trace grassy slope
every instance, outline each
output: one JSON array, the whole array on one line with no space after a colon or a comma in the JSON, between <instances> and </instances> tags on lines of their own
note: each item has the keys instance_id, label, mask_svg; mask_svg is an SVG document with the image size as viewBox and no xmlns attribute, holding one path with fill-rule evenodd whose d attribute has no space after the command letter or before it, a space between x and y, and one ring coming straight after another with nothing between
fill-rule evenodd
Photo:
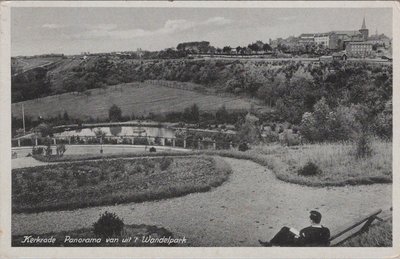
<instances>
[{"instance_id":1,"label":"grassy slope","mask_svg":"<svg viewBox=\"0 0 400 259\"><path fill-rule=\"evenodd\" d=\"M221 97L213 95L207 95L197 92L152 85L147 83L131 83L108 87L106 90L96 89L90 91L90 96L68 93L56 96L51 96L12 104L12 115L18 117L22 117L21 105L23 102L25 109L25 116L36 117L40 115L44 117L62 115L66 110L71 117L76 118L107 118L109 108L114 104L118 105L122 110L123 115L129 116L133 113L135 116L142 115L146 115L150 113L164 113L174 111L182 111L186 108L196 103L199 107L201 111L216 111L220 106L225 105L228 110L247 110L251 108L252 102L243 98Z\"/></svg>"},{"instance_id":2,"label":"grassy slope","mask_svg":"<svg viewBox=\"0 0 400 259\"><path fill-rule=\"evenodd\" d=\"M289 148L278 145L263 145L255 147L251 150L245 152L241 152L233 150L208 150L183 153L174 152L146 153L131 153L106 155L98 154L76 155L66 155L63 157L53 157L51 160L44 157L38 157L37 159L44 162L71 161L97 159L106 158L156 156L187 156L195 154L201 154L216 155L224 157L230 157L238 159L245 159L253 161L271 169L280 180L293 183L310 186L337 186L382 183L392 183L392 168L391 164L392 158L392 146L391 142L374 141L372 146L374 151L372 157L358 160L351 153L354 147L350 144L319 144L302 146ZM322 171L321 175L311 176L304 176L298 175L297 170L303 166L307 161L312 161L317 164Z\"/></svg>"},{"instance_id":3,"label":"grassy slope","mask_svg":"<svg viewBox=\"0 0 400 259\"><path fill-rule=\"evenodd\" d=\"M158 158L131 160L120 159L95 161L86 161L74 163L65 163L12 170L13 181L12 198L13 212L34 212L50 210L71 209L119 203L138 202L181 196L189 193L207 191L214 187L218 186L228 179L230 168L223 160L201 157L190 158Z\"/></svg>"},{"instance_id":4,"label":"grassy slope","mask_svg":"<svg viewBox=\"0 0 400 259\"><path fill-rule=\"evenodd\" d=\"M339 246L344 247L392 247L392 228L393 230L392 219L387 221L381 222L377 224L370 227L367 231L356 236L346 241Z\"/></svg>"},{"instance_id":5,"label":"grassy slope","mask_svg":"<svg viewBox=\"0 0 400 259\"><path fill-rule=\"evenodd\" d=\"M24 58L18 58L17 61L18 66L20 66L24 72L25 71L31 69L54 62L62 60L62 58L60 57L42 57L40 58L28 58L30 59Z\"/></svg>"}]
</instances>

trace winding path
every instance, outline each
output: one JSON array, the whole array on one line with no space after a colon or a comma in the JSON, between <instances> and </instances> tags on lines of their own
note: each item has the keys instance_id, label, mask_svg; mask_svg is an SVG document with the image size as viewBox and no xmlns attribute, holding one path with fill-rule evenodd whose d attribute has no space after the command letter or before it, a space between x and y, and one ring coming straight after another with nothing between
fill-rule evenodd
<instances>
[{"instance_id":1,"label":"winding path","mask_svg":"<svg viewBox=\"0 0 400 259\"><path fill-rule=\"evenodd\" d=\"M29 214L14 214L12 218L12 226L13 234L21 234L55 232L91 226L98 218L100 213L106 210L114 212L124 219L125 224L144 224L162 226L173 232L178 237L185 236L193 246L259 246L257 239L268 239L283 225L289 225L298 228L308 225L308 210L317 209L323 214L323 224L332 229L339 226L352 219L378 208L386 209L392 206L391 184L377 184L366 186L355 186L322 188L306 187L283 182L277 179L272 172L251 161L224 158L232 167L234 171L229 180L219 187L205 193L194 193L186 196L158 201L88 208L71 211L48 212Z\"/></svg>"}]
</instances>

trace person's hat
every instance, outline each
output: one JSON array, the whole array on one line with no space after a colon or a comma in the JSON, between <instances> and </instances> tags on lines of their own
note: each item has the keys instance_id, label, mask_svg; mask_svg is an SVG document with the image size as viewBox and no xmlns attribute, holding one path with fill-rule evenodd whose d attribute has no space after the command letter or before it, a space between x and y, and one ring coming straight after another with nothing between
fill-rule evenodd
<instances>
[{"instance_id":1,"label":"person's hat","mask_svg":"<svg viewBox=\"0 0 400 259\"><path fill-rule=\"evenodd\" d=\"M312 210L314 211L310 211L310 219L317 223L319 223L320 222L322 217L321 213L318 212L318 211Z\"/></svg>"}]
</instances>

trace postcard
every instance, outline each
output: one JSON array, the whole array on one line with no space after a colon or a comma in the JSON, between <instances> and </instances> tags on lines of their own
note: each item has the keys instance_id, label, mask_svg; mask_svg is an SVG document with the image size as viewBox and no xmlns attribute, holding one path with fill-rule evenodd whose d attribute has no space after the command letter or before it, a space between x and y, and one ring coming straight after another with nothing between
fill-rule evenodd
<instances>
[{"instance_id":1,"label":"postcard","mask_svg":"<svg viewBox=\"0 0 400 259\"><path fill-rule=\"evenodd\" d=\"M399 176L398 142L395 113L398 109L399 53L400 4L395 1L266 2L254 1L108 1L3 1L1 5L1 55L0 72L1 86L0 179L1 183L0 242L2 258L344 258L398 258L400 253L398 218Z\"/></svg>"}]
</instances>

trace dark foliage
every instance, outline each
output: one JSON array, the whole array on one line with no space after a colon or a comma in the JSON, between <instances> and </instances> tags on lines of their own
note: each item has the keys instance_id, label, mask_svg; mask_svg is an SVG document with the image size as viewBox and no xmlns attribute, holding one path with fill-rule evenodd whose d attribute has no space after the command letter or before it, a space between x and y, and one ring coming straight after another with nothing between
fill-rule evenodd
<instances>
[{"instance_id":1,"label":"dark foliage","mask_svg":"<svg viewBox=\"0 0 400 259\"><path fill-rule=\"evenodd\" d=\"M238 150L243 152L249 150L249 147L247 143L243 142L244 143L240 143L238 147Z\"/></svg>"},{"instance_id":2,"label":"dark foliage","mask_svg":"<svg viewBox=\"0 0 400 259\"><path fill-rule=\"evenodd\" d=\"M115 213L107 212L107 211L102 214L101 214L99 219L93 224L93 230L95 235L101 237L109 237L118 236L120 235L124 225L123 220L118 217Z\"/></svg>"},{"instance_id":3,"label":"dark foliage","mask_svg":"<svg viewBox=\"0 0 400 259\"><path fill-rule=\"evenodd\" d=\"M322 171L321 170L316 164L310 161L303 166L303 167L298 170L298 174L304 176L312 176L316 175L321 174Z\"/></svg>"}]
</instances>

